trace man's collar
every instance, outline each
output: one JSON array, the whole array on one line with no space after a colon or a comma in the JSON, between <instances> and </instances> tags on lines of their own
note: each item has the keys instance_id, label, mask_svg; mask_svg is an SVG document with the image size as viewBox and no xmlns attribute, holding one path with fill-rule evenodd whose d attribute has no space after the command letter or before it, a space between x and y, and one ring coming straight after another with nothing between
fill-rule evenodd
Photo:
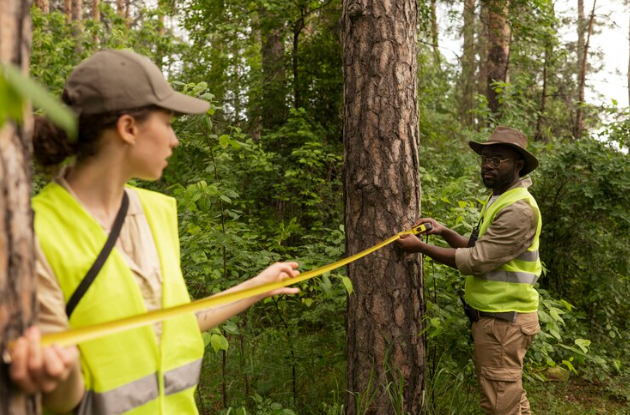
<instances>
[{"instance_id":1,"label":"man's collar","mask_svg":"<svg viewBox=\"0 0 630 415\"><path fill-rule=\"evenodd\" d=\"M531 178L530 177L526 177L521 179L511 187L507 190L511 190L515 188L521 187L525 188L529 188L533 183Z\"/></svg>"}]
</instances>

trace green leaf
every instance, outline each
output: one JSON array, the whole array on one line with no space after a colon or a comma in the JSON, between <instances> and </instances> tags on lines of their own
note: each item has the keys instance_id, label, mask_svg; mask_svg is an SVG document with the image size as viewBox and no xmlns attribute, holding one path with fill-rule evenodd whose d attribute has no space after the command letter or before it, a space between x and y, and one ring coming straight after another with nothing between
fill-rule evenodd
<instances>
[{"instance_id":1,"label":"green leaf","mask_svg":"<svg viewBox=\"0 0 630 415\"><path fill-rule=\"evenodd\" d=\"M219 137L219 145L224 148L225 148L229 145L231 140L229 135L224 134Z\"/></svg>"},{"instance_id":2,"label":"green leaf","mask_svg":"<svg viewBox=\"0 0 630 415\"><path fill-rule=\"evenodd\" d=\"M344 285L348 294L351 295L353 292L353 285L351 280L350 279L350 278L343 276L341 278Z\"/></svg>"},{"instance_id":3,"label":"green leaf","mask_svg":"<svg viewBox=\"0 0 630 415\"><path fill-rule=\"evenodd\" d=\"M591 343L591 341L586 339L581 339L579 338L574 341L577 346L581 348L584 353L588 353L588 349Z\"/></svg>"},{"instance_id":4,"label":"green leaf","mask_svg":"<svg viewBox=\"0 0 630 415\"><path fill-rule=\"evenodd\" d=\"M204 347L205 347L211 342L211 338L212 336L210 333L206 332L202 332L202 338L204 342Z\"/></svg>"},{"instance_id":5,"label":"green leaf","mask_svg":"<svg viewBox=\"0 0 630 415\"><path fill-rule=\"evenodd\" d=\"M228 341L223 335L215 333L214 333L212 334L211 335L211 344L215 352L217 352L220 350L228 350L229 345Z\"/></svg>"},{"instance_id":6,"label":"green leaf","mask_svg":"<svg viewBox=\"0 0 630 415\"><path fill-rule=\"evenodd\" d=\"M20 70L13 66L2 63L1 67L4 77L9 85L22 97L32 101L34 105L42 109L50 120L58 126L64 129L70 138L77 138L77 122L76 115L69 109L65 107L42 86L35 81L23 74Z\"/></svg>"}]
</instances>

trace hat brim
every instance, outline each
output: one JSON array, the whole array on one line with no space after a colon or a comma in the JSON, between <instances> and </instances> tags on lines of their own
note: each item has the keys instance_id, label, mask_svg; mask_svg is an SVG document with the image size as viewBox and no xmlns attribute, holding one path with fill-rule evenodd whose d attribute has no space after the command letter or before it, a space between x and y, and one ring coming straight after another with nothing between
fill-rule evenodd
<instances>
[{"instance_id":1,"label":"hat brim","mask_svg":"<svg viewBox=\"0 0 630 415\"><path fill-rule=\"evenodd\" d=\"M170 110L178 114L202 114L207 112L210 106L208 102L203 100L185 95L175 91L169 97L157 103L158 106L165 109Z\"/></svg>"},{"instance_id":2,"label":"hat brim","mask_svg":"<svg viewBox=\"0 0 630 415\"><path fill-rule=\"evenodd\" d=\"M482 143L473 141L469 141L468 143L471 149L477 153L481 155L484 147L495 145L501 145L510 147L519 152L523 156L525 163L519 174L522 177L528 174L537 168L539 164L538 159L526 150L516 145L508 143L496 142L490 142Z\"/></svg>"}]
</instances>

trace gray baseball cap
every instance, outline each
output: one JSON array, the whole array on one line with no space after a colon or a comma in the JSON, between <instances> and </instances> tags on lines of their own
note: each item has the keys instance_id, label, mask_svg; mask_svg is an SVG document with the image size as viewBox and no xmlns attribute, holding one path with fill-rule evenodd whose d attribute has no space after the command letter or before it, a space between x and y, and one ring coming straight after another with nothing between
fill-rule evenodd
<instances>
[{"instance_id":1,"label":"gray baseball cap","mask_svg":"<svg viewBox=\"0 0 630 415\"><path fill-rule=\"evenodd\" d=\"M103 50L95 54L78 65L72 72L66 82L64 90L69 102L69 106L78 114L95 114L143 107L153 105L181 114L196 114L205 113L209 108L209 103L205 101L179 93L172 89L159 68L146 57L127 50Z\"/></svg>"}]
</instances>

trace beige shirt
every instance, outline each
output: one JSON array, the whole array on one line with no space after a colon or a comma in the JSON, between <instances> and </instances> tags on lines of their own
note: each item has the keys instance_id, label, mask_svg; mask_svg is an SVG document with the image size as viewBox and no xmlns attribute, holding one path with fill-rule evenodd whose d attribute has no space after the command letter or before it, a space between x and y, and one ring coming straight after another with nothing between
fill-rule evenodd
<instances>
[{"instance_id":1,"label":"beige shirt","mask_svg":"<svg viewBox=\"0 0 630 415\"><path fill-rule=\"evenodd\" d=\"M533 243L537 227L537 217L533 209L526 200L520 200L500 210L484 234L477 241L473 248L457 248L455 255L455 262L458 269L463 275L479 275L491 271L516 258L526 251ZM522 187L529 188L532 183L530 177L522 180L511 188Z\"/></svg>"},{"instance_id":2,"label":"beige shirt","mask_svg":"<svg viewBox=\"0 0 630 415\"><path fill-rule=\"evenodd\" d=\"M162 308L162 278L160 261L151 230L143 210L140 199L134 189L125 189L129 199L129 207L118 239L115 246L131 270L134 277L140 288L147 310L150 311ZM38 324L43 333L63 331L69 328L68 318L65 313L65 303L62 291L55 275L36 237L36 273L38 285L37 296L40 308L40 314ZM64 173L54 180L64 188L83 206L64 178ZM158 341L161 334L161 324L157 323L153 326ZM109 230L99 220L95 218L108 234ZM96 278L104 277L101 275Z\"/></svg>"}]
</instances>

